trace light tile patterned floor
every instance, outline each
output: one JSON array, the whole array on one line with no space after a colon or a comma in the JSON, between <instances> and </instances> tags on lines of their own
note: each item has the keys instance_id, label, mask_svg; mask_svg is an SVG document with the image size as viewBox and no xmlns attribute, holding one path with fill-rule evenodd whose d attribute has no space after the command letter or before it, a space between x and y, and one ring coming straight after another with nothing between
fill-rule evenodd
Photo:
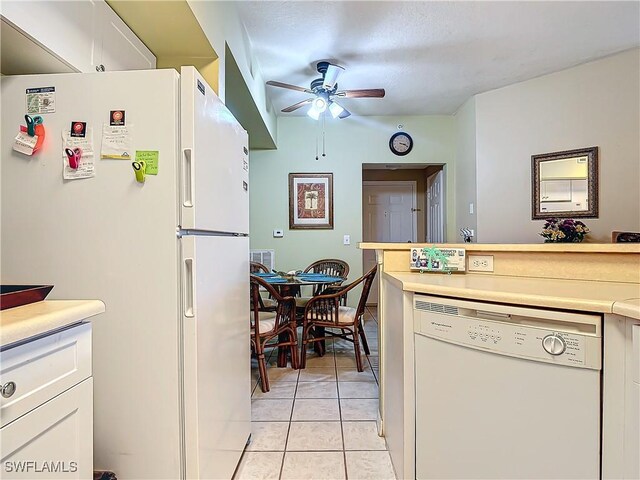
<instances>
[{"instance_id":1,"label":"light tile patterned floor","mask_svg":"<svg viewBox=\"0 0 640 480\"><path fill-rule=\"evenodd\" d=\"M296 371L289 368L275 368L275 352L270 356L268 370L271 392L263 393L259 387L257 367L254 372L256 383L252 400L252 441L244 453L235 475L234 480L322 479L331 480L347 479L378 480L396 479L384 439L377 435L376 421L378 398L377 322L374 309L367 308L365 316L365 331L372 355L365 358L365 372L356 372L353 344L340 340L327 343L327 353L323 358L307 355L307 369Z\"/></svg>"}]
</instances>

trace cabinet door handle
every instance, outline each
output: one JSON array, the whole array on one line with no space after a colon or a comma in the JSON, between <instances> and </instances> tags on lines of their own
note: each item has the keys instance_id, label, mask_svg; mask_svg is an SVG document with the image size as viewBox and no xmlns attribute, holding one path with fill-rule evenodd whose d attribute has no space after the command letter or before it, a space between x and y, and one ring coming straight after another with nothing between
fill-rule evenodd
<instances>
[{"instance_id":1,"label":"cabinet door handle","mask_svg":"<svg viewBox=\"0 0 640 480\"><path fill-rule=\"evenodd\" d=\"M1 389L1 393L2 397L6 398L10 398L15 392L17 388L15 382L11 381L2 385Z\"/></svg>"}]
</instances>

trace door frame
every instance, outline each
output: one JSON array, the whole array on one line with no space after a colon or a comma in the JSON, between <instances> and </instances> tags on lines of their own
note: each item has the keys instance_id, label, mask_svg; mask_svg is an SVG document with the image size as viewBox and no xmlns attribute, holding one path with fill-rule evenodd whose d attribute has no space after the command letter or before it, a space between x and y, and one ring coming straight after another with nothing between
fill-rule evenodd
<instances>
[{"instance_id":1,"label":"door frame","mask_svg":"<svg viewBox=\"0 0 640 480\"><path fill-rule=\"evenodd\" d=\"M444 168L433 173L426 178L425 193L425 242L430 243L435 243L433 242L429 242L429 221L428 217L429 213L429 179L438 175L442 174L440 182L441 195L442 199L441 204L441 213L442 243L447 243L446 200L446 173Z\"/></svg>"},{"instance_id":2,"label":"door frame","mask_svg":"<svg viewBox=\"0 0 640 480\"><path fill-rule=\"evenodd\" d=\"M365 187L370 186L382 186L386 185L391 186L405 186L410 185L413 191L412 198L412 208L414 209L413 224L413 237L412 242L417 243L417 211L415 210L417 207L417 181L413 180L393 180L391 181L377 180L375 181L363 181L362 184L363 201L362 208L362 214L364 213L364 199ZM362 215L362 224L363 232L365 231L365 216Z\"/></svg>"}]
</instances>

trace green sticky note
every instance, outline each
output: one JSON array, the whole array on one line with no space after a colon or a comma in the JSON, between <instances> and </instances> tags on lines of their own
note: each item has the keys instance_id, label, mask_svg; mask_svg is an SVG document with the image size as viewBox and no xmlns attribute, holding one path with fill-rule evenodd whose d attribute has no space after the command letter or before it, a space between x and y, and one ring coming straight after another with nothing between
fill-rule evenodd
<instances>
[{"instance_id":1,"label":"green sticky note","mask_svg":"<svg viewBox=\"0 0 640 480\"><path fill-rule=\"evenodd\" d=\"M135 160L139 162L144 162L146 166L146 171L144 172L148 175L157 175L158 171L158 167L159 151L140 151L136 150Z\"/></svg>"}]
</instances>

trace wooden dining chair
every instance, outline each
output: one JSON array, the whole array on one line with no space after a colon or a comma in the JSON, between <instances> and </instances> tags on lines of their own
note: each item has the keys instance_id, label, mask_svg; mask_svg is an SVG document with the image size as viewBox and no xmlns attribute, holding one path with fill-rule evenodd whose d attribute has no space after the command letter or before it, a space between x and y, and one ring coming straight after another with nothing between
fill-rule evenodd
<instances>
[{"instance_id":1,"label":"wooden dining chair","mask_svg":"<svg viewBox=\"0 0 640 480\"><path fill-rule=\"evenodd\" d=\"M251 275L250 279L251 295L251 317L250 321L251 331L251 347L257 358L261 382L261 388L264 393L270 390L265 357L265 346L275 338L276 343L269 343L268 347L288 348L290 351L292 368L299 369L297 346L298 342L295 313L295 301L293 297L282 297L276 289L259 277ZM266 311L261 308L262 299L260 293L261 288L267 290L276 304L276 311Z\"/></svg>"},{"instance_id":2,"label":"wooden dining chair","mask_svg":"<svg viewBox=\"0 0 640 480\"><path fill-rule=\"evenodd\" d=\"M270 273L268 267L258 262L250 261L250 274L261 273ZM261 301L261 309L266 310L275 310L276 306L276 302L270 297L264 298L266 297L261 296L260 303Z\"/></svg>"},{"instance_id":3,"label":"wooden dining chair","mask_svg":"<svg viewBox=\"0 0 640 480\"><path fill-rule=\"evenodd\" d=\"M345 278L346 279L349 273L349 267L348 263L338 259L321 259L308 266L304 271L304 273L317 273ZM296 293L296 305L301 314L307 303L311 298L324 292L326 288L326 285L318 284L313 287L312 296L301 296L299 289ZM346 305L346 295L343 300L343 304ZM336 285L341 285L341 282Z\"/></svg>"},{"instance_id":4,"label":"wooden dining chair","mask_svg":"<svg viewBox=\"0 0 640 480\"><path fill-rule=\"evenodd\" d=\"M258 273L270 273L268 267L263 264L258 262L250 261L250 272L251 274Z\"/></svg>"},{"instance_id":5,"label":"wooden dining chair","mask_svg":"<svg viewBox=\"0 0 640 480\"><path fill-rule=\"evenodd\" d=\"M327 333L332 337L337 337L353 342L357 369L360 373L364 370L360 349L360 339L365 338L362 323L362 318L364 314L366 303L377 269L377 265L368 271L365 275L334 293L318 295L310 299L305 308L303 321L302 338L301 369L306 367L306 361L307 345L319 342L324 342ZM347 292L362 284L362 291L357 308L341 305L341 299ZM314 337L310 336L313 329ZM330 329L328 333L325 329Z\"/></svg>"},{"instance_id":6,"label":"wooden dining chair","mask_svg":"<svg viewBox=\"0 0 640 480\"><path fill-rule=\"evenodd\" d=\"M337 259L321 259L308 266L304 271L304 273L319 273L332 276L347 278L349 273L349 266L347 262ZM315 285L313 295L319 295L323 289L322 285Z\"/></svg>"}]
</instances>

